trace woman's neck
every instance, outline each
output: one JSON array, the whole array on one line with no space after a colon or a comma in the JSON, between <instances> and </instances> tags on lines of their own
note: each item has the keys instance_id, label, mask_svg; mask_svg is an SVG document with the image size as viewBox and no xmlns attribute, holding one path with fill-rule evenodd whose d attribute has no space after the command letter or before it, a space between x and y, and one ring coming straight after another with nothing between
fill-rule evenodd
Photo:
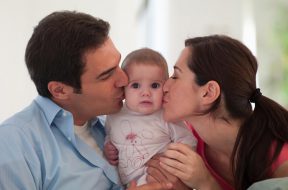
<instances>
[{"instance_id":1,"label":"woman's neck","mask_svg":"<svg viewBox=\"0 0 288 190\"><path fill-rule=\"evenodd\" d=\"M213 150L214 150L229 157L231 157L231 156L239 129L240 123L239 121L230 119L231 120L221 117L215 118L208 114L207 115L199 116L187 120L193 127L198 134L205 143L208 146Z\"/></svg>"},{"instance_id":2,"label":"woman's neck","mask_svg":"<svg viewBox=\"0 0 288 190\"><path fill-rule=\"evenodd\" d=\"M193 117L191 120L187 120L193 125L193 127L205 144L205 156L209 164L217 174L221 176L226 181L233 186L234 183L232 171L231 157L236 139L238 132L239 126L240 126L238 121L229 119L222 117L215 118L207 114L206 116Z\"/></svg>"},{"instance_id":3,"label":"woman's neck","mask_svg":"<svg viewBox=\"0 0 288 190\"><path fill-rule=\"evenodd\" d=\"M231 157L226 154L222 152L220 152L206 145L205 148L205 154L206 160L216 173L223 178L227 182L232 186L234 186L233 172L232 171Z\"/></svg>"}]
</instances>

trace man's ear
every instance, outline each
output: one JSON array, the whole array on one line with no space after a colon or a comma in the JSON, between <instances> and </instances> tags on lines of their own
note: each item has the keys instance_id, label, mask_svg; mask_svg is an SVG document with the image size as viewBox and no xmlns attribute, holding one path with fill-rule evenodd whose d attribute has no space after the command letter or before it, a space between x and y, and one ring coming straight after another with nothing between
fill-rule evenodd
<instances>
[{"instance_id":1,"label":"man's ear","mask_svg":"<svg viewBox=\"0 0 288 190\"><path fill-rule=\"evenodd\" d=\"M68 98L70 93L73 92L73 88L61 82L55 81L50 81L48 84L48 89L51 94L53 98L57 99L64 100Z\"/></svg>"},{"instance_id":2,"label":"man's ear","mask_svg":"<svg viewBox=\"0 0 288 190\"><path fill-rule=\"evenodd\" d=\"M202 87L205 87L203 88L202 97L204 103L210 104L214 102L220 95L221 94L221 90L219 84L215 81L210 81Z\"/></svg>"}]
</instances>

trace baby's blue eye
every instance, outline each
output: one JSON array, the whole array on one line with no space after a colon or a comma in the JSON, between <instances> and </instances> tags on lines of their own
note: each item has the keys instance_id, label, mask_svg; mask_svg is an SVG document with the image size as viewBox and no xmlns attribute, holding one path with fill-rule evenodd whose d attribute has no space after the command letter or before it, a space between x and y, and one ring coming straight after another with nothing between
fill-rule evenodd
<instances>
[{"instance_id":1,"label":"baby's blue eye","mask_svg":"<svg viewBox=\"0 0 288 190\"><path fill-rule=\"evenodd\" d=\"M138 83L135 83L131 84L131 87L135 89L136 89L140 88L140 84Z\"/></svg>"},{"instance_id":2,"label":"baby's blue eye","mask_svg":"<svg viewBox=\"0 0 288 190\"><path fill-rule=\"evenodd\" d=\"M153 89L159 88L161 85L158 83L152 83L151 86Z\"/></svg>"}]
</instances>

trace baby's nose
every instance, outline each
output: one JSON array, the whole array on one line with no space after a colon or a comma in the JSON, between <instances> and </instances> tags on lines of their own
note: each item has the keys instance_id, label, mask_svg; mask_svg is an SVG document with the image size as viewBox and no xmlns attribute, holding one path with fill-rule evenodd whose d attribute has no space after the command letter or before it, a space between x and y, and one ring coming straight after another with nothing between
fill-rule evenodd
<instances>
[{"instance_id":1,"label":"baby's nose","mask_svg":"<svg viewBox=\"0 0 288 190\"><path fill-rule=\"evenodd\" d=\"M151 96L151 92L148 88L144 88L146 89L143 89L142 94L142 96Z\"/></svg>"}]
</instances>

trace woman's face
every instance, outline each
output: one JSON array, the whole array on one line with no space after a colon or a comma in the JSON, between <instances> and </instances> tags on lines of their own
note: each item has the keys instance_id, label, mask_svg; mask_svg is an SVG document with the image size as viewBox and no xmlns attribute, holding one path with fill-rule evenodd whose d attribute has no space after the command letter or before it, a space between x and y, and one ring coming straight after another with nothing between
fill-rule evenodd
<instances>
[{"instance_id":1,"label":"woman's face","mask_svg":"<svg viewBox=\"0 0 288 190\"><path fill-rule=\"evenodd\" d=\"M195 80L195 76L193 72L189 69L187 64L188 58L191 54L190 48L185 47L181 53L179 58L176 63L174 67L174 72L172 76L167 80L163 88L164 92L163 104L164 112L164 119L170 122L174 122L182 120L186 120L194 115L199 115L200 105L200 89L201 87L196 84Z\"/></svg>"}]
</instances>

